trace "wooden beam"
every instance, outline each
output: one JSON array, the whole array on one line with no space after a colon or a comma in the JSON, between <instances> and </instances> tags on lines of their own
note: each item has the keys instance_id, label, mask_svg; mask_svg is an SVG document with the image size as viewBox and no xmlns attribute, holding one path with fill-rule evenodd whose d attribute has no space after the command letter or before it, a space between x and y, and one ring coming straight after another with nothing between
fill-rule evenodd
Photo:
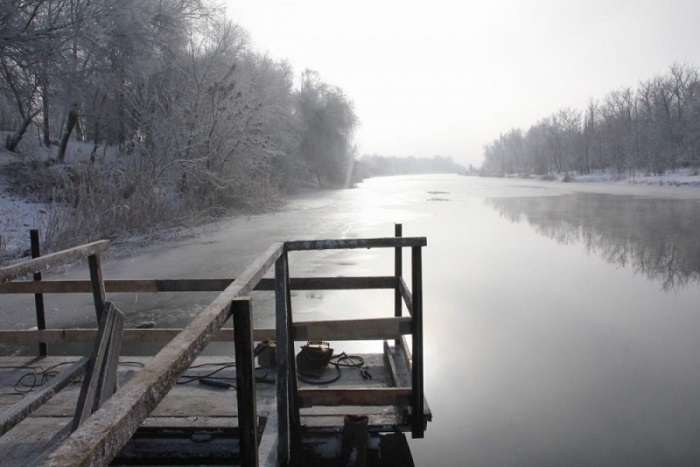
<instances>
[{"instance_id":1,"label":"wooden beam","mask_svg":"<svg viewBox=\"0 0 700 467\"><path fill-rule=\"evenodd\" d=\"M377 318L346 320L329 320L294 323L294 337L296 341L319 340L335 341L342 340L375 340L396 339L401 335L411 333L410 327L411 317L390 318Z\"/></svg>"},{"instance_id":2,"label":"wooden beam","mask_svg":"<svg viewBox=\"0 0 700 467\"><path fill-rule=\"evenodd\" d=\"M43 296L41 293L36 293L34 297L35 299L35 308L37 323L37 329L41 330L46 329L45 310ZM30 229L30 235L31 255L32 259L39 258L41 254L40 250L39 229ZM39 343L39 355L44 356L48 355L48 348L46 343ZM33 275L33 281L42 281L42 272L35 272Z\"/></svg>"},{"instance_id":3,"label":"wooden beam","mask_svg":"<svg viewBox=\"0 0 700 467\"><path fill-rule=\"evenodd\" d=\"M411 421L413 438L423 438L425 426L424 415L424 395L423 342L423 328L422 277L422 247L412 247L411 252L412 264L411 269L412 281L412 285L411 289L413 298L412 303L412 351L413 355L412 362L412 419Z\"/></svg>"},{"instance_id":4,"label":"wooden beam","mask_svg":"<svg viewBox=\"0 0 700 467\"><path fill-rule=\"evenodd\" d=\"M260 465L264 467L278 467L278 433L277 412L274 410L269 413L265 427L261 437L258 449L259 459Z\"/></svg>"},{"instance_id":5,"label":"wooden beam","mask_svg":"<svg viewBox=\"0 0 700 467\"><path fill-rule=\"evenodd\" d=\"M406 337L402 335L400 339L401 343L401 347L403 352L404 358L405 363L407 368L412 372L412 353L408 345Z\"/></svg>"},{"instance_id":6,"label":"wooden beam","mask_svg":"<svg viewBox=\"0 0 700 467\"><path fill-rule=\"evenodd\" d=\"M105 309L100 319L100 324L86 372L79 396L75 415L73 421L72 430L76 430L96 409L101 395L98 390L106 358L109 345L112 337L113 325L118 312L112 303L107 302Z\"/></svg>"},{"instance_id":7,"label":"wooden beam","mask_svg":"<svg viewBox=\"0 0 700 467\"><path fill-rule=\"evenodd\" d=\"M103 365L101 372L98 392L97 407L99 407L117 391L119 383L117 376L117 372L122 342L122 337L125 318L123 313L115 308L115 316L110 333L109 342Z\"/></svg>"},{"instance_id":8,"label":"wooden beam","mask_svg":"<svg viewBox=\"0 0 700 467\"><path fill-rule=\"evenodd\" d=\"M236 366L236 392L238 412L240 457L240 464L245 467L258 467L258 419L256 401L255 366L252 334L253 330L252 323L252 300L249 298L233 300L231 310L232 310L235 339L234 343Z\"/></svg>"},{"instance_id":9,"label":"wooden beam","mask_svg":"<svg viewBox=\"0 0 700 467\"><path fill-rule=\"evenodd\" d=\"M386 368L388 369L392 384L395 388L399 386L399 380L398 373L394 359L394 357L390 347L386 339L383 344L383 348L384 360Z\"/></svg>"},{"instance_id":10,"label":"wooden beam","mask_svg":"<svg viewBox=\"0 0 700 467\"><path fill-rule=\"evenodd\" d=\"M386 238L355 239L320 240L302 241L291 241L285 242L285 246L288 251L323 250L330 249L346 249L369 248L383 248L412 247L427 246L427 241L425 237L408 237L402 238L388 237Z\"/></svg>"},{"instance_id":11,"label":"wooden beam","mask_svg":"<svg viewBox=\"0 0 700 467\"><path fill-rule=\"evenodd\" d=\"M84 357L57 375L47 384L40 389L27 395L20 401L10 407L0 414L0 436L6 433L49 400L65 387L84 373L88 363L88 358Z\"/></svg>"},{"instance_id":12,"label":"wooden beam","mask_svg":"<svg viewBox=\"0 0 700 467\"><path fill-rule=\"evenodd\" d=\"M402 335L410 334L410 317L393 318L389 317L349 320L336 320L297 322L293 324L295 340L302 341L315 339L336 341L355 340L376 340L395 339ZM0 343L12 344L79 342L89 342L94 340L97 334L97 329L49 329L45 330L6 330L0 331ZM166 342L171 340L180 333L182 329L158 328L160 329L123 329L122 341L135 342ZM275 328L261 328L253 330L253 337L254 341L276 340ZM217 342L233 341L233 330L229 328L223 328L212 335L211 340Z\"/></svg>"},{"instance_id":13,"label":"wooden beam","mask_svg":"<svg viewBox=\"0 0 700 467\"><path fill-rule=\"evenodd\" d=\"M108 249L109 245L108 241L103 240L54 253L13 265L0 268L0 284L41 271L48 268L70 264L86 257L103 252Z\"/></svg>"},{"instance_id":14,"label":"wooden beam","mask_svg":"<svg viewBox=\"0 0 700 467\"><path fill-rule=\"evenodd\" d=\"M209 342L213 333L221 327L228 317L233 299L249 294L265 273L283 253L283 243L276 243L248 267L241 276L202 311L165 347L140 371L67 439L54 450L46 460L45 465L68 466L107 465L131 437L142 422L161 401L200 352Z\"/></svg>"},{"instance_id":15,"label":"wooden beam","mask_svg":"<svg viewBox=\"0 0 700 467\"><path fill-rule=\"evenodd\" d=\"M399 290L402 297L409 313L409 314L413 315L413 300L411 292L408 288L403 278L399 278Z\"/></svg>"},{"instance_id":16,"label":"wooden beam","mask_svg":"<svg viewBox=\"0 0 700 467\"><path fill-rule=\"evenodd\" d=\"M402 248L396 247L394 253L394 274L396 282L394 292L394 317L402 317L402 310L403 306L401 300L401 292L400 287L402 279L403 269L403 259ZM394 226L394 236L398 238L402 237L402 224L397 222ZM394 345L399 345L398 339L396 340Z\"/></svg>"},{"instance_id":17,"label":"wooden beam","mask_svg":"<svg viewBox=\"0 0 700 467\"><path fill-rule=\"evenodd\" d=\"M106 293L146 293L169 292L221 292L236 279L120 279L104 280ZM396 280L391 276L381 276L377 277L326 277L290 278L291 290L328 290L377 289L390 289L395 288ZM14 294L59 293L88 293L92 292L91 282L87 280L55 280L38 283L27 281L20 281L0 284L0 293ZM255 288L254 291L274 291L274 280L263 278Z\"/></svg>"},{"instance_id":18,"label":"wooden beam","mask_svg":"<svg viewBox=\"0 0 700 467\"><path fill-rule=\"evenodd\" d=\"M282 467L286 467L291 461L292 452L291 439L291 402L289 396L289 386L291 378L290 371L290 360L295 357L289 353L292 334L289 321L287 288L288 282L286 264L288 257L284 253L277 260L275 264L275 275L276 287L275 291L276 331L276 347L275 358L277 367L276 384L276 395L278 426L278 462Z\"/></svg>"},{"instance_id":19,"label":"wooden beam","mask_svg":"<svg viewBox=\"0 0 700 467\"><path fill-rule=\"evenodd\" d=\"M101 265L101 259L99 254L93 254L88 256L88 260L91 285L96 314L97 323L99 321L105 309L105 305L106 295L104 282Z\"/></svg>"},{"instance_id":20,"label":"wooden beam","mask_svg":"<svg viewBox=\"0 0 700 467\"><path fill-rule=\"evenodd\" d=\"M321 406L356 405L373 406L396 405L409 404L412 392L411 388L339 388L335 389L317 388L301 388L297 391L302 402L302 407Z\"/></svg>"},{"instance_id":21,"label":"wooden beam","mask_svg":"<svg viewBox=\"0 0 700 467\"><path fill-rule=\"evenodd\" d=\"M325 277L293 278L290 279L290 286L291 290L345 290L368 289L393 289L396 285L396 279L391 276L378 276L374 277Z\"/></svg>"}]
</instances>

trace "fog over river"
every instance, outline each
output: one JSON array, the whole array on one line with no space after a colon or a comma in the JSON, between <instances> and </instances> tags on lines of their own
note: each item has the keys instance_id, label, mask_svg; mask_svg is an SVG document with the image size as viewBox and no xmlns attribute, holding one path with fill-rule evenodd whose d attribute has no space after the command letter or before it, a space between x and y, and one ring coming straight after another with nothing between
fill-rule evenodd
<instances>
[{"instance_id":1,"label":"fog over river","mask_svg":"<svg viewBox=\"0 0 700 467\"><path fill-rule=\"evenodd\" d=\"M392 236L394 222L404 223L404 236L427 236L428 246L424 249L425 393L434 417L423 440L411 442L417 465L636 465L700 465L700 189L609 184L574 184L434 175L373 178L350 190L306 194L294 198L279 212L231 220L216 232L144 250L132 257L104 262L106 278L201 278L234 277L272 242L290 239L350 238ZM350 318L393 315L392 291L352 292L295 292L293 299L295 320ZM363 250L290 254L291 274L296 276L393 274L392 251ZM159 328L183 325L217 294L109 295L127 315L127 326L152 319ZM49 327L95 326L90 296L48 296ZM5 326L26 329L34 326L32 298L3 297L0 312ZM272 325L272 301L262 293L254 294L255 326ZM88 277L84 264L54 278ZM333 343L336 351L355 350L351 344Z\"/></svg>"}]
</instances>

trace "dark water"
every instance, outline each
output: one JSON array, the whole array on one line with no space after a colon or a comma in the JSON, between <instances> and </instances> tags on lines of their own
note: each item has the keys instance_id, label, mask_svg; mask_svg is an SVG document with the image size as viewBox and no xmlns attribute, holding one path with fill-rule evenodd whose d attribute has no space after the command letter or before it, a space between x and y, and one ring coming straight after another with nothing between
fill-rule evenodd
<instances>
[{"instance_id":1,"label":"dark water","mask_svg":"<svg viewBox=\"0 0 700 467\"><path fill-rule=\"evenodd\" d=\"M411 443L417 465L700 465L700 291L698 284L700 261L700 191L624 186L555 184L449 176L417 176L373 179L352 190L297 197L284 212L231 221L222 231L105 264L106 277L234 277L272 241L296 238L336 238L390 236L395 222L403 222L405 236L428 236L428 246L423 253L426 357L425 390L434 418L423 439ZM393 315L393 294L382 292L298 293L293 297L296 320ZM393 264L390 251L367 250L291 256L292 275L345 275L392 274ZM128 315L129 324L153 318L159 327L181 325L210 301L212 295L142 294L111 296ZM49 304L52 325L91 324L90 298L54 297ZM3 299L0 310L5 321L22 328L33 326L31 306ZM257 326L272 324L271 301L260 294L254 303ZM352 350L351 344L336 343L336 350ZM80 276L84 272L72 271L66 277Z\"/></svg>"}]
</instances>

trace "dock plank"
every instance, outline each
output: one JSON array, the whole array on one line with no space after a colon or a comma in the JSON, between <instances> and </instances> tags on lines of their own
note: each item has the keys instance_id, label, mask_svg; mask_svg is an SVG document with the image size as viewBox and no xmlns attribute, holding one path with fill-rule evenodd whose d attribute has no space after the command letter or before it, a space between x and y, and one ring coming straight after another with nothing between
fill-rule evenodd
<instances>
[{"instance_id":1,"label":"dock plank","mask_svg":"<svg viewBox=\"0 0 700 467\"><path fill-rule=\"evenodd\" d=\"M236 390L216 388L193 383L174 386L141 426L148 428L199 429L238 428ZM37 453L51 441L52 436L69 423L74 414L80 388L79 381L66 387L0 439L0 455L3 459L3 465L24 465L27 456ZM317 432L337 432L342 428L344 415L368 415L370 432L378 432L396 427L404 431L409 430L400 407L391 406L318 406L300 409L301 423L305 430ZM11 394L19 378L30 371L40 372L56 365L66 368L77 361L79 357L49 356L44 358L30 357L0 357L0 394ZM390 374L385 365L383 353L361 354L373 378L368 380L363 379L358 368L345 368L337 385L365 388L388 388L393 386ZM199 356L185 375L205 375L223 365L231 365L235 360L230 356ZM153 357L128 356L120 358L117 375L121 384L139 372ZM256 388L258 413L276 414L274 384L257 383ZM400 348L391 347L399 380L411 382ZM274 420L268 419L266 430L260 442L274 444ZM0 397L0 412L21 400L21 396L5 395ZM235 379L235 367L231 366L219 372L217 376ZM299 388L315 388L324 386L299 382ZM261 466L266 464L261 454ZM328 368L326 372L334 372L334 368ZM276 448L267 452L276 454Z\"/></svg>"}]
</instances>

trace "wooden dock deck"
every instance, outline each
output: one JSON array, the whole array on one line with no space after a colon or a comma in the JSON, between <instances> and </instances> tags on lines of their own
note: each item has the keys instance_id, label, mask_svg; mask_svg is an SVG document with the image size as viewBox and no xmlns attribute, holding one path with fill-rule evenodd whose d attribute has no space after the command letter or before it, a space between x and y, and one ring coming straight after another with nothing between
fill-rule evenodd
<instances>
[{"instance_id":1,"label":"wooden dock deck","mask_svg":"<svg viewBox=\"0 0 700 467\"><path fill-rule=\"evenodd\" d=\"M165 465L183 462L229 464L239 461L237 395L235 389L235 358L206 356L197 358L179 381L144 421L135 434L112 461L113 465L146 464ZM1 465L18 466L32 465L41 461L61 437L57 435L71 426L81 387L81 381L77 379L0 438ZM339 406L317 406L300 409L301 422L309 442L321 443L326 438L341 434L345 414L368 416L368 431L376 435L410 428L405 414L395 405ZM44 357L0 357L0 410L5 411L32 393L27 392L32 385L41 383L45 370L66 368L79 359L73 357L48 356ZM398 370L399 386L394 385L392 373L381 354L361 354L373 378L364 380L357 368L344 368L340 379L333 385L334 389L367 389L401 387L410 383L410 376L400 349L391 349L391 357ZM262 439L267 436L276 437L276 428L270 419L276 412L274 371L259 369L256 397L258 411L265 419L259 432ZM121 357L118 369L118 378L122 386L150 361L152 357ZM229 389L200 383L198 379L218 370L215 381L232 384ZM261 451L260 465L271 465L276 455L272 444L265 453ZM325 387L300 382L300 388ZM333 375L336 371L328 367L324 376ZM327 460L331 463L336 452L331 451Z\"/></svg>"},{"instance_id":2,"label":"wooden dock deck","mask_svg":"<svg viewBox=\"0 0 700 467\"><path fill-rule=\"evenodd\" d=\"M425 238L403 238L398 224L393 238L307 241L275 244L236 279L140 280L104 280L98 255L108 247L105 241L91 244L0 269L0 293L31 293L37 297L37 331L0 331L0 343L38 344L38 356L0 358L0 456L3 465L108 465L230 464L249 465L339 465L348 463L348 449L355 449L353 465L407 465L395 452L396 445L407 447L402 432L421 438L432 416L423 395L422 295L421 248L427 244ZM183 329L124 329L123 313L107 301L109 292L154 291L181 291L219 290L221 294ZM396 297L393 316L358 320L295 322L292 316L290 290L361 289L369 288L393 289ZM347 248L392 248L395 252L395 275L378 277L290 278L287 252ZM295 357L298 343L317 339L328 341L383 340L383 353L362 354L363 368L343 367L338 380L329 385L311 384L298 379ZM44 329L38 298L47 293L92 293L96 305L96 329ZM252 301L246 296L254 290L272 291L276 298L276 328L252 329ZM44 281L36 274L46 267L73 261L87 256L91 275L90 281ZM153 357L121 357L121 344L130 341L166 341L165 347ZM52 342L94 342L89 356L64 357L48 355ZM275 369L256 368L253 343L270 339L276 341ZM229 356L200 356L201 352L211 340L232 342ZM403 280L402 248L411 249L411 290ZM268 269L274 269L275 279L262 279ZM321 379L337 374L332 364ZM34 273L34 281L15 280ZM233 328L221 328L233 316Z\"/></svg>"}]
</instances>

